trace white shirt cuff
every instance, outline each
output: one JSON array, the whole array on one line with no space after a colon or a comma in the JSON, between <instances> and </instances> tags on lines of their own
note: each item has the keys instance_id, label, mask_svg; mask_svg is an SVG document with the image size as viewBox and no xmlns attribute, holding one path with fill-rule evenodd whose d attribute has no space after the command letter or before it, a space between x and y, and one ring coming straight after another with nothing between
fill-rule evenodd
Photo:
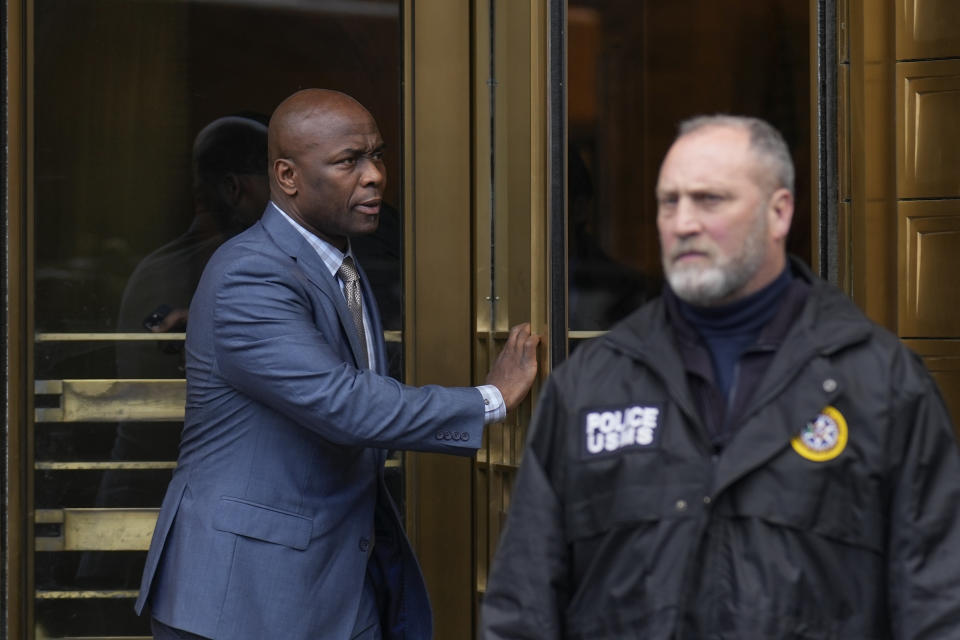
<instances>
[{"instance_id":1,"label":"white shirt cuff","mask_svg":"<svg viewBox=\"0 0 960 640\"><path fill-rule=\"evenodd\" d=\"M501 392L495 385L483 385L476 387L483 396L485 410L484 417L484 423L489 424L505 420L507 411Z\"/></svg>"}]
</instances>

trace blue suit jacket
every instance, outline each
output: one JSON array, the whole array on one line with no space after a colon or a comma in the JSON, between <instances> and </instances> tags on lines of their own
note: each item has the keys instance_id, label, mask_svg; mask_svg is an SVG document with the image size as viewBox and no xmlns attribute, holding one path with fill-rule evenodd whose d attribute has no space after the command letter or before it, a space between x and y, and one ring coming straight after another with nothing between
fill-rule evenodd
<instances>
[{"instance_id":1,"label":"blue suit jacket","mask_svg":"<svg viewBox=\"0 0 960 640\"><path fill-rule=\"evenodd\" d=\"M382 479L387 448L470 454L481 444L484 408L481 394L475 388L409 387L383 375L385 354L378 308L367 285L363 295L373 327L377 372L360 362L360 343L339 286L308 242L271 206L257 224L219 248L207 266L191 305L186 345L187 404L178 464L164 500L147 559L136 609L139 614L148 602L157 620L211 638L345 640L353 629L369 557L372 577L390 595L385 638L430 639L431 617L424 583Z\"/></svg>"}]
</instances>

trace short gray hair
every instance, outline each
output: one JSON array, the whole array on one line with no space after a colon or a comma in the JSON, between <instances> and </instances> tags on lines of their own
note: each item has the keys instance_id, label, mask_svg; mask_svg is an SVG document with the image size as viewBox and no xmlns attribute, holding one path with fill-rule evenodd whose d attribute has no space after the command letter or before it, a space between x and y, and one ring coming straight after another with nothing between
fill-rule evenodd
<instances>
[{"instance_id":1,"label":"short gray hair","mask_svg":"<svg viewBox=\"0 0 960 640\"><path fill-rule=\"evenodd\" d=\"M776 182L773 188L785 188L794 193L795 170L789 149L781 133L766 121L755 117L718 114L696 116L683 121L679 125L678 138L708 127L718 127L739 128L745 130L749 133L750 148L754 153L767 159L769 163L764 165Z\"/></svg>"}]
</instances>

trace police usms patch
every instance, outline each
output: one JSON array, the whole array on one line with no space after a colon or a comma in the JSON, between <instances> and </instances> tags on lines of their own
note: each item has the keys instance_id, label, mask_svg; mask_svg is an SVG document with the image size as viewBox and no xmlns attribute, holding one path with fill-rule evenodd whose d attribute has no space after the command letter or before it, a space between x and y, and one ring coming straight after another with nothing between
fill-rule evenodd
<instances>
[{"instance_id":1,"label":"police usms patch","mask_svg":"<svg viewBox=\"0 0 960 640\"><path fill-rule=\"evenodd\" d=\"M589 458L615 454L623 450L653 450L659 448L660 421L661 409L657 405L630 404L613 407L595 408L587 408L581 413L582 437L581 458Z\"/></svg>"},{"instance_id":2,"label":"police usms patch","mask_svg":"<svg viewBox=\"0 0 960 640\"><path fill-rule=\"evenodd\" d=\"M848 438L848 427L845 419L839 410L831 406L826 406L816 418L805 426L798 435L791 440L791 444L794 450L805 459L816 462L821 462L833 459L840 455L846 446Z\"/></svg>"}]
</instances>

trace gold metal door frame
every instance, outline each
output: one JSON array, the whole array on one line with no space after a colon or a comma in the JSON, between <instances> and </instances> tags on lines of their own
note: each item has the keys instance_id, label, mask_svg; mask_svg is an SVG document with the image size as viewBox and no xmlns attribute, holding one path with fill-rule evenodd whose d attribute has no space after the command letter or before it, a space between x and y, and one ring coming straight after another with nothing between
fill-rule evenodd
<instances>
[{"instance_id":1,"label":"gold metal door frame","mask_svg":"<svg viewBox=\"0 0 960 640\"><path fill-rule=\"evenodd\" d=\"M405 283L406 379L413 384L471 385L472 361L470 334L474 309L471 297L471 155L470 16L469 3L440 0L414 0L404 3L404 138ZM435 637L469 637L453 629L464 630L463 613L471 611L470 586L471 460L435 454L406 454L407 532L417 552L433 601Z\"/></svg>"},{"instance_id":2,"label":"gold metal door frame","mask_svg":"<svg viewBox=\"0 0 960 640\"><path fill-rule=\"evenodd\" d=\"M811 104L810 115L811 175L810 202L812 214L810 218L811 247L810 263L819 275L830 282L842 286L846 283L846 223L848 218L842 201L847 191L843 185L839 185L837 167L844 157L844 147L836 142L840 134L846 131L845 122L837 116L836 97L847 77L843 72L848 51L842 45L847 26L845 0L809 0L810 21L809 48L812 62L810 66L810 88Z\"/></svg>"},{"instance_id":3,"label":"gold metal door frame","mask_svg":"<svg viewBox=\"0 0 960 640\"><path fill-rule=\"evenodd\" d=\"M7 305L5 309L7 365L6 374L6 516L5 581L5 637L25 638L33 620L33 574L32 473L33 443L29 426L32 422L32 302L32 222L30 198L32 145L28 118L31 111L31 52L28 46L31 26L30 2L7 2L6 22L7 42L7 86L6 227L6 277Z\"/></svg>"},{"instance_id":4,"label":"gold metal door frame","mask_svg":"<svg viewBox=\"0 0 960 640\"><path fill-rule=\"evenodd\" d=\"M415 384L476 384L482 382L489 364L512 324L529 319L537 332L548 338L547 230L548 226L547 16L548 0L485 0L453 2L446 0L416 0L405 3L405 139L406 283L407 380ZM430 454L407 454L407 527L423 568L434 606L436 638L471 637L476 623L477 601L492 546L486 516L492 488L481 477L515 467L531 405L530 400L505 423L490 428L477 461ZM504 441L512 453L507 467L501 467ZM541 351L541 362L549 361L546 346ZM490 510L503 511L501 501Z\"/></svg>"},{"instance_id":5,"label":"gold metal door frame","mask_svg":"<svg viewBox=\"0 0 960 640\"><path fill-rule=\"evenodd\" d=\"M550 177L557 158L551 155L549 75L550 9L560 2L481 0L476 2L475 133L476 281L477 322L475 340L477 379L481 379L512 325L527 319L543 339L540 357L543 378L549 371L551 338L559 328L550 325L551 298L550 277L551 252L550 237L551 205L562 206L564 201L552 198ZM539 387L535 386L530 399L503 423L489 426L474 465L475 501L475 613L486 587L486 578L509 505L510 488L519 465L532 408ZM560 167L564 167L565 154L560 156Z\"/></svg>"}]
</instances>

